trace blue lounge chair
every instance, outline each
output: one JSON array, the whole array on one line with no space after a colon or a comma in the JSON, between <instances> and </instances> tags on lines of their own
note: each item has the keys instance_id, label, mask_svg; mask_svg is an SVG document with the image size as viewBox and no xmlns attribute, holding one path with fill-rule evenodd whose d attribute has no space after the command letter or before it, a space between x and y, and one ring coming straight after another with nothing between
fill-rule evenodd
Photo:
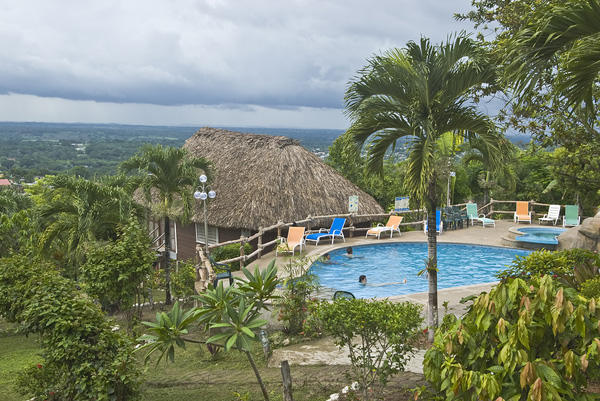
<instances>
[{"instance_id":1,"label":"blue lounge chair","mask_svg":"<svg viewBox=\"0 0 600 401\"><path fill-rule=\"evenodd\" d=\"M319 232L307 235L305 241L314 241L316 246L322 238L326 238L331 237L331 243L333 244L336 237L341 237L345 243L345 239L343 233L343 228L345 224L346 218L334 218L331 226L329 230L324 229L320 229Z\"/></svg>"},{"instance_id":2,"label":"blue lounge chair","mask_svg":"<svg viewBox=\"0 0 600 401\"><path fill-rule=\"evenodd\" d=\"M467 203L466 207L467 215L471 222L472 227L475 222L480 222L483 226L490 225L495 227L495 221L492 219L486 218L484 214L477 214L477 205L474 203Z\"/></svg>"},{"instance_id":3,"label":"blue lounge chair","mask_svg":"<svg viewBox=\"0 0 600 401\"><path fill-rule=\"evenodd\" d=\"M580 217L578 211L578 206L576 205L566 205L565 208L565 214L563 217L563 227L572 226L578 226L580 223Z\"/></svg>"},{"instance_id":4,"label":"blue lounge chair","mask_svg":"<svg viewBox=\"0 0 600 401\"><path fill-rule=\"evenodd\" d=\"M439 210L436 210L436 232L442 235L443 227L443 223L441 219L441 210L437 209ZM424 223L424 233L427 234L428 228L427 220L425 220Z\"/></svg>"}]
</instances>

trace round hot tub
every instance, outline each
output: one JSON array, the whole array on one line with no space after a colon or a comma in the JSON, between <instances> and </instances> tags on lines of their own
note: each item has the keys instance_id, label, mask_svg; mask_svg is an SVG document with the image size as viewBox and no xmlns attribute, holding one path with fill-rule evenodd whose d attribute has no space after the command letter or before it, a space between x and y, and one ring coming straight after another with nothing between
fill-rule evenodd
<instances>
[{"instance_id":1,"label":"round hot tub","mask_svg":"<svg viewBox=\"0 0 600 401\"><path fill-rule=\"evenodd\" d=\"M558 244L558 236L567 230L563 228L547 227L512 227L510 230L513 235L516 242L519 247L533 249L540 249L555 250Z\"/></svg>"}]
</instances>

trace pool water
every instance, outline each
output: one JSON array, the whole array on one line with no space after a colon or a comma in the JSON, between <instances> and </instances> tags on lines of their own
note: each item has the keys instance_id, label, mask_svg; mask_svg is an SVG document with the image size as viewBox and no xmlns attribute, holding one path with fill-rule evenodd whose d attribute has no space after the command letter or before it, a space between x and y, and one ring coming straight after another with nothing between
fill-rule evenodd
<instances>
[{"instance_id":1,"label":"pool water","mask_svg":"<svg viewBox=\"0 0 600 401\"><path fill-rule=\"evenodd\" d=\"M428 280L425 275L417 276L418 272L424 269L427 256L427 243L395 243L394 244L370 245L353 247L353 257L346 256L346 249L338 249L330 252L331 260L327 262L314 262L310 271L319 277L320 284L326 292L340 290L351 292L358 298L386 297L428 291ZM442 289L474 284L498 282L494 274L510 265L517 255L526 256L532 251L521 249L455 244L438 244L438 289ZM359 275L367 275L368 285L361 285L358 281ZM386 284L401 282L404 278L408 279L406 284ZM385 284L379 287L375 284Z\"/></svg>"},{"instance_id":2,"label":"pool water","mask_svg":"<svg viewBox=\"0 0 600 401\"><path fill-rule=\"evenodd\" d=\"M558 241L556 237L566 230L562 228L540 227L523 228L519 227L517 230L525 235L515 237L515 240L520 241L536 243L545 244L558 244Z\"/></svg>"}]
</instances>

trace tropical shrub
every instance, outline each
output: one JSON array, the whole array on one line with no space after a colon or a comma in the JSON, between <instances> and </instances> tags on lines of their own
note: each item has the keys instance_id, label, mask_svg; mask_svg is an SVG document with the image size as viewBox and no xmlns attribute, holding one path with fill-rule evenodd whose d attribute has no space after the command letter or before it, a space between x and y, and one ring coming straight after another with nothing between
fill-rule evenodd
<instances>
[{"instance_id":1,"label":"tropical shrub","mask_svg":"<svg viewBox=\"0 0 600 401\"><path fill-rule=\"evenodd\" d=\"M236 258L240 256L240 244L229 244L218 247L211 250L211 255L216 262ZM248 243L244 243L244 254L248 255L253 252L252 246ZM232 271L239 271L239 263L229 263L228 265Z\"/></svg>"},{"instance_id":2,"label":"tropical shrub","mask_svg":"<svg viewBox=\"0 0 600 401\"><path fill-rule=\"evenodd\" d=\"M331 303L326 301L313 305L312 312L306 325L313 331L324 331L333 337L337 346L341 348L348 347L352 368L348 378L359 383L363 399L368 400L370 395L368 390L371 386L377 394L382 392L391 376L403 370L407 361L413 352L411 342L423 321L421 316L422 306L407 302L391 302L386 299L381 301L360 299L337 299Z\"/></svg>"},{"instance_id":3,"label":"tropical shrub","mask_svg":"<svg viewBox=\"0 0 600 401\"><path fill-rule=\"evenodd\" d=\"M152 264L156 258L155 253L150 246L150 240L146 232L138 226L135 222L131 221L127 225L117 228L117 240L102 244L96 244L88 250L85 263L80 267L80 277L87 294L98 299L104 310L116 312L130 312L136 302L139 307L143 302L142 284L152 271ZM131 313L126 313L130 324L132 317Z\"/></svg>"},{"instance_id":4,"label":"tropical shrub","mask_svg":"<svg viewBox=\"0 0 600 401\"><path fill-rule=\"evenodd\" d=\"M529 255L524 257L518 255L509 268L496 274L499 279L503 279L519 277L524 278L549 274L559 277L572 287L577 288L585 281L594 277L597 273L600 266L600 257L597 253L581 249L572 249L562 251L552 252L544 250L534 252Z\"/></svg>"},{"instance_id":5,"label":"tropical shrub","mask_svg":"<svg viewBox=\"0 0 600 401\"><path fill-rule=\"evenodd\" d=\"M282 280L283 285L283 289L280 300L275 304L279 309L278 316L278 320L282 322L285 334L294 335L304 333L304 324L309 313L309 305L313 301L312 296L319 288L318 277L302 266L308 265L309 261L304 258L299 259L290 260L283 266L287 273L287 277Z\"/></svg>"},{"instance_id":6,"label":"tropical shrub","mask_svg":"<svg viewBox=\"0 0 600 401\"><path fill-rule=\"evenodd\" d=\"M143 322L149 329L152 334L146 334L137 339L146 342L138 350L147 349L145 361L148 362L152 353L158 351L160 355L157 364L167 354L167 360L174 362L175 346L186 349L186 342L200 343L223 348L226 352L234 348L245 353L252 367L263 393L265 400L269 400L268 394L251 354L253 343L259 341L256 331L269 322L261 318L262 313L269 308L268 304L275 298L274 292L280 281L277 277L277 269L273 260L267 268L260 272L257 266L253 273L243 267L244 278L236 279L236 286L224 287L221 282L217 288L209 287L205 293L195 297L201 305L186 312L176 302L170 312L159 312L156 316L156 322ZM218 329L218 332L205 341L198 341L184 336L188 334L188 326L197 321L202 327L210 329Z\"/></svg>"},{"instance_id":7,"label":"tropical shrub","mask_svg":"<svg viewBox=\"0 0 600 401\"><path fill-rule=\"evenodd\" d=\"M194 289L196 277L195 265L194 265L193 261L185 261L187 262L180 263L175 270L171 274L171 287L173 295L176 299L186 301L194 294Z\"/></svg>"},{"instance_id":8,"label":"tropical shrub","mask_svg":"<svg viewBox=\"0 0 600 401\"><path fill-rule=\"evenodd\" d=\"M0 314L9 321L22 323L23 334L39 333L42 352L39 363L24 372L20 382L24 394L29 394L40 400L135 400L140 398L141 379L137 360L132 357L133 345L131 340L119 331L113 329L113 325L97 305L88 297L78 290L75 282L61 276L52 265L18 255L0 260Z\"/></svg>"},{"instance_id":9,"label":"tropical shrub","mask_svg":"<svg viewBox=\"0 0 600 401\"><path fill-rule=\"evenodd\" d=\"M440 330L436 333L434 346L426 353L423 366L425 377L445 400L589 400L594 398L585 393L588 381L600 378L600 339L598 333L600 310L594 299L588 300L559 280L547 274L541 276L533 276L527 281L520 278L505 279L488 293L481 293L461 320L452 315L446 316Z\"/></svg>"},{"instance_id":10,"label":"tropical shrub","mask_svg":"<svg viewBox=\"0 0 600 401\"><path fill-rule=\"evenodd\" d=\"M581 294L589 299L593 298L600 299L600 277L597 277L586 281L582 283L581 288Z\"/></svg>"}]
</instances>

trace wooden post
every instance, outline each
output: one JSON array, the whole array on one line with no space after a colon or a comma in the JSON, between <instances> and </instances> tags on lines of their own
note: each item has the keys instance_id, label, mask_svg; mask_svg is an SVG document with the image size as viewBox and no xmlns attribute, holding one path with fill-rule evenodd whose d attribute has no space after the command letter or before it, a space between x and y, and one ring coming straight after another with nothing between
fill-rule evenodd
<instances>
[{"instance_id":1,"label":"wooden post","mask_svg":"<svg viewBox=\"0 0 600 401\"><path fill-rule=\"evenodd\" d=\"M307 223L307 231L311 231L312 227L312 217L310 215L305 219L310 220Z\"/></svg>"},{"instance_id":2,"label":"wooden post","mask_svg":"<svg viewBox=\"0 0 600 401\"><path fill-rule=\"evenodd\" d=\"M263 228L261 227L259 227L258 232L259 233L257 245L258 247L258 251L257 258L259 259L261 258L262 250L262 242Z\"/></svg>"},{"instance_id":3,"label":"wooden post","mask_svg":"<svg viewBox=\"0 0 600 401\"><path fill-rule=\"evenodd\" d=\"M294 401L292 393L292 382L289 364L287 360L281 361L281 370L283 381L283 401Z\"/></svg>"},{"instance_id":4,"label":"wooden post","mask_svg":"<svg viewBox=\"0 0 600 401\"><path fill-rule=\"evenodd\" d=\"M490 204L488 216L490 216L490 218L492 218L491 216L493 213L493 208L494 202L493 198L490 198Z\"/></svg>"},{"instance_id":5,"label":"wooden post","mask_svg":"<svg viewBox=\"0 0 600 401\"><path fill-rule=\"evenodd\" d=\"M246 242L246 237L241 237L240 250L240 257L241 257L239 262L240 266L240 272L244 266L244 246Z\"/></svg>"},{"instance_id":6,"label":"wooden post","mask_svg":"<svg viewBox=\"0 0 600 401\"><path fill-rule=\"evenodd\" d=\"M353 218L354 214L352 214L348 217L350 229L350 238L352 238L354 234L354 229Z\"/></svg>"}]
</instances>

